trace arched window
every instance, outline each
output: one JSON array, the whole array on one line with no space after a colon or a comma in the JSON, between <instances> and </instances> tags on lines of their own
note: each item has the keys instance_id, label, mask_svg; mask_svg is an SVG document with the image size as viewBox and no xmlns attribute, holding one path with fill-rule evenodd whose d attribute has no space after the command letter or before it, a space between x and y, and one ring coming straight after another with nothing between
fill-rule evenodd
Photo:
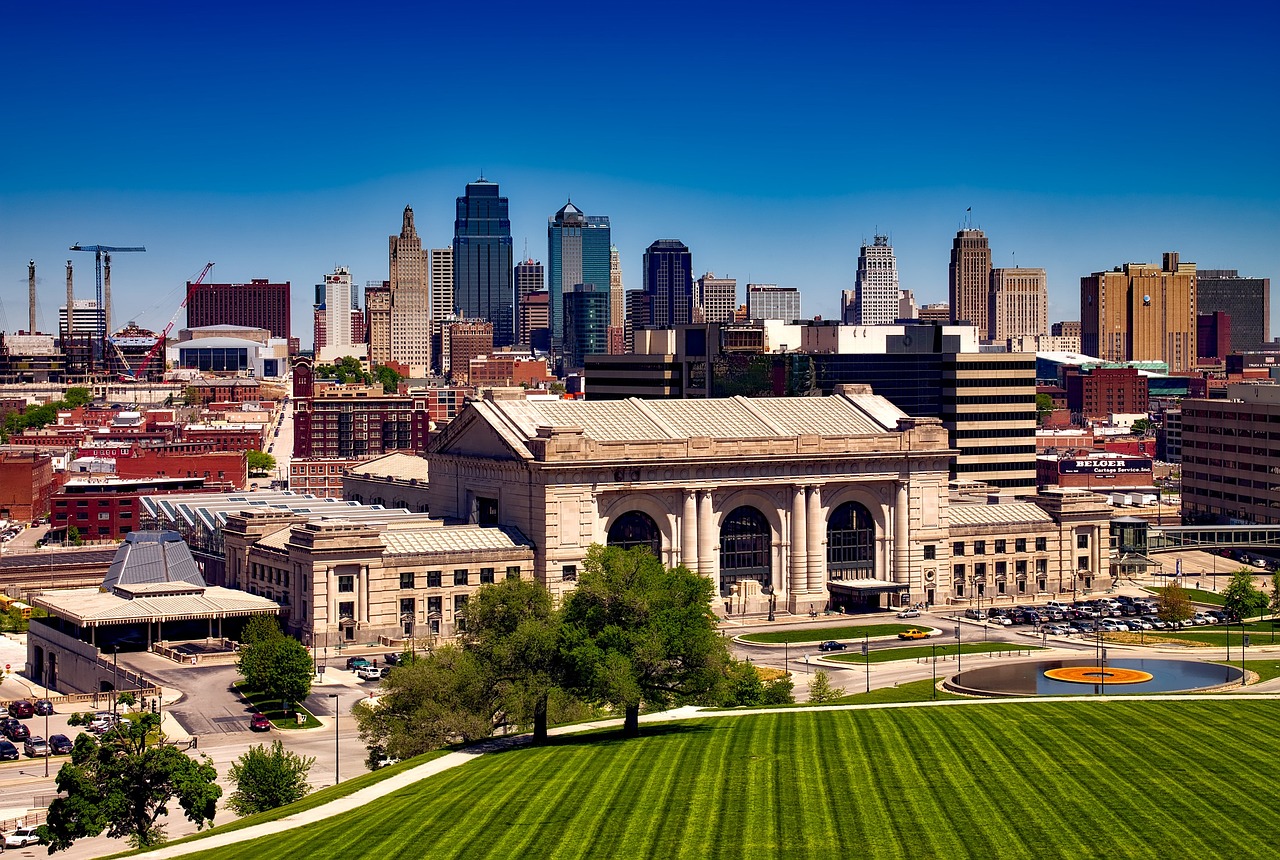
<instances>
[{"instance_id":1,"label":"arched window","mask_svg":"<svg viewBox=\"0 0 1280 860\"><path fill-rule=\"evenodd\" d=\"M753 579L768 587L771 583L771 531L768 521L760 511L750 506L742 506L732 511L725 519L721 528L720 547L720 580L722 596L727 596L732 586L739 581Z\"/></svg>"},{"instance_id":2,"label":"arched window","mask_svg":"<svg viewBox=\"0 0 1280 860\"><path fill-rule=\"evenodd\" d=\"M827 533L828 571L856 571L855 578L875 578L875 524L868 510L858 502L846 502L835 509L829 517Z\"/></svg>"},{"instance_id":3,"label":"arched window","mask_svg":"<svg viewBox=\"0 0 1280 860\"><path fill-rule=\"evenodd\" d=\"M636 546L646 546L655 557L661 557L661 533L654 519L644 512L634 510L623 514L615 520L608 530L607 545L629 549Z\"/></svg>"}]
</instances>

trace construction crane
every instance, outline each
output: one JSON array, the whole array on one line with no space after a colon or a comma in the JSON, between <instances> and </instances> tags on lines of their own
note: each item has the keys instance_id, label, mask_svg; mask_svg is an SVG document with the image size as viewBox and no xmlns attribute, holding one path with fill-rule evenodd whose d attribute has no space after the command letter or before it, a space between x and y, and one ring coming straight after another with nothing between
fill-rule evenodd
<instances>
[{"instance_id":1,"label":"construction crane","mask_svg":"<svg viewBox=\"0 0 1280 860\"><path fill-rule=\"evenodd\" d=\"M190 299L215 264L209 261L197 278L191 283L185 296L171 319L166 326L155 344L136 370L131 370L131 375L121 374L121 381L137 381L143 374L155 355L163 349L172 330L180 314L187 306Z\"/></svg>"},{"instance_id":2,"label":"construction crane","mask_svg":"<svg viewBox=\"0 0 1280 860\"><path fill-rule=\"evenodd\" d=\"M115 252L146 252L145 247L121 247L94 245L83 246L77 243L69 248L73 251L95 252L96 299L98 308L102 315L102 331L100 335L102 342L103 358L105 362L106 348L105 341L110 332L110 253ZM106 292L104 298L104 258L106 265ZM67 320L72 319L72 308L67 308Z\"/></svg>"}]
</instances>

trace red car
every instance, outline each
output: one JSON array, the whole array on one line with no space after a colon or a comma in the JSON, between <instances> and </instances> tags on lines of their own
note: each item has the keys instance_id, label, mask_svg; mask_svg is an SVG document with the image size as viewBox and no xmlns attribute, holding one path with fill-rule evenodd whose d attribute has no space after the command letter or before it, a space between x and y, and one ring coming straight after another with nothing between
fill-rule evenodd
<instances>
[{"instance_id":1,"label":"red car","mask_svg":"<svg viewBox=\"0 0 1280 860\"><path fill-rule=\"evenodd\" d=\"M35 715L35 708L32 702L24 700L9 702L8 711L10 717L21 719L29 719Z\"/></svg>"},{"instance_id":2,"label":"red car","mask_svg":"<svg viewBox=\"0 0 1280 860\"><path fill-rule=\"evenodd\" d=\"M256 713L251 717L250 729L253 731L269 731L272 726L271 721L264 715L260 713Z\"/></svg>"}]
</instances>

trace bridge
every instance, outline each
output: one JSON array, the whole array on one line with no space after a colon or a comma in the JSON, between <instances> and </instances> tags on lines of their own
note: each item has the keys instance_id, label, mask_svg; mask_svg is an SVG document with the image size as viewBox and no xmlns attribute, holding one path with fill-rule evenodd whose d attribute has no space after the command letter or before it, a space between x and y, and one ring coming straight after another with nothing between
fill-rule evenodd
<instances>
[{"instance_id":1,"label":"bridge","mask_svg":"<svg viewBox=\"0 0 1280 860\"><path fill-rule=\"evenodd\" d=\"M1150 553L1205 549L1239 549L1274 550L1280 553L1280 526L1148 526L1146 551Z\"/></svg>"}]
</instances>

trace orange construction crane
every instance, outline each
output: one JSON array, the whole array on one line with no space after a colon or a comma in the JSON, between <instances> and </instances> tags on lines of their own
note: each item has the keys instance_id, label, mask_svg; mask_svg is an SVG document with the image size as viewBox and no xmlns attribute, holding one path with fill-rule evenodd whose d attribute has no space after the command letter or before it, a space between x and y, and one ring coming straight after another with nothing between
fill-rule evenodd
<instances>
[{"instance_id":1,"label":"orange construction crane","mask_svg":"<svg viewBox=\"0 0 1280 860\"><path fill-rule=\"evenodd\" d=\"M195 281L191 282L190 287L180 305L155 344L136 370L133 370L131 375L122 375L122 381L137 381L142 375L156 354L163 349L172 330L181 312L186 308L190 299L215 264L209 261Z\"/></svg>"}]
</instances>

